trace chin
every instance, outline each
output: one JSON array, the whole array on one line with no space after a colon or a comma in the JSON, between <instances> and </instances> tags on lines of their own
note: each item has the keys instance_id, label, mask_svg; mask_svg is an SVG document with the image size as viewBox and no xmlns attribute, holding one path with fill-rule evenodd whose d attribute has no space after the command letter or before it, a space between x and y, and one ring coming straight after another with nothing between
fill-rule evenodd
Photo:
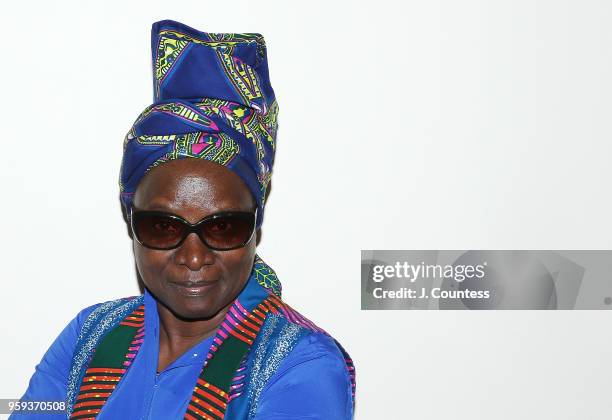
<instances>
[{"instance_id":1,"label":"chin","mask_svg":"<svg viewBox=\"0 0 612 420\"><path fill-rule=\"evenodd\" d=\"M211 318L218 314L222 308L212 304L205 300L193 298L193 302L185 301L183 300L177 303L170 308L178 317L186 319L206 319Z\"/></svg>"}]
</instances>

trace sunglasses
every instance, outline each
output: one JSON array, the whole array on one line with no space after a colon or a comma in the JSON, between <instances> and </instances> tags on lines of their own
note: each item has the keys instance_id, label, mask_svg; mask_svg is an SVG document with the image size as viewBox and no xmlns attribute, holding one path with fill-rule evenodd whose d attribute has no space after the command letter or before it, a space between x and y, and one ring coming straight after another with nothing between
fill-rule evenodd
<instances>
[{"instance_id":1,"label":"sunglasses","mask_svg":"<svg viewBox=\"0 0 612 420\"><path fill-rule=\"evenodd\" d=\"M255 231L257 213L257 209L253 212L244 212L234 211L217 213L206 217L193 225L175 214L156 211L135 211L131 208L131 225L136 241L147 248L158 250L167 250L174 249L180 246L190 233L196 233L205 245L211 250L224 251L240 248L246 245L251 239Z\"/></svg>"}]
</instances>

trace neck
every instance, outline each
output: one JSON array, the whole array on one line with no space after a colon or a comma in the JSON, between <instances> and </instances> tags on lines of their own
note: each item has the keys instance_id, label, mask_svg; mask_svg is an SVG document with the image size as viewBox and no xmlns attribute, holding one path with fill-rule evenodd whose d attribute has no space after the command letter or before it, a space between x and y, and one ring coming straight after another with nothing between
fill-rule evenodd
<instances>
[{"instance_id":1,"label":"neck","mask_svg":"<svg viewBox=\"0 0 612 420\"><path fill-rule=\"evenodd\" d=\"M157 307L159 318L159 352L158 371L162 371L165 367L188 349L204 339L208 338L214 334L219 326L222 322L233 301L209 319L187 320L179 318L163 305L158 302Z\"/></svg>"}]
</instances>

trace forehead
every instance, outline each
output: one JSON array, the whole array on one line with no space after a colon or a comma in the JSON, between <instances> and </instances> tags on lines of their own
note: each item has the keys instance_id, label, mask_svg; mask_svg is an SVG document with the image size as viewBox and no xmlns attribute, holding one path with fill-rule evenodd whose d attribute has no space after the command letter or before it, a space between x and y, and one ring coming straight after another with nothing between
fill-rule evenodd
<instances>
[{"instance_id":1,"label":"forehead","mask_svg":"<svg viewBox=\"0 0 612 420\"><path fill-rule=\"evenodd\" d=\"M200 159L186 158L166 162L152 169L143 177L136 190L133 203L136 208L142 210L154 210L169 211L179 215L201 217L217 212L227 210L237 210L250 211L254 206L254 201L250 192L246 185L239 176L227 168L216 163Z\"/></svg>"}]
</instances>

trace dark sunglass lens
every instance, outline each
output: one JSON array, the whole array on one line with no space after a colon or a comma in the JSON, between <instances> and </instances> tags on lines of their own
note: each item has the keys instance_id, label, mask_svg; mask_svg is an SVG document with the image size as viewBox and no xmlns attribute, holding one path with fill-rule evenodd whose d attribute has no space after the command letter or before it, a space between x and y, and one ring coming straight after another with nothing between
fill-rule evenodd
<instances>
[{"instance_id":1,"label":"dark sunglass lens","mask_svg":"<svg viewBox=\"0 0 612 420\"><path fill-rule=\"evenodd\" d=\"M176 245L181 239L183 234L184 228L183 224L178 220L162 215L143 215L135 219L135 232L140 242L145 246L153 248L170 248Z\"/></svg>"},{"instance_id":2,"label":"dark sunglass lens","mask_svg":"<svg viewBox=\"0 0 612 420\"><path fill-rule=\"evenodd\" d=\"M229 249L239 247L245 244L251 236L254 226L254 219L253 215L245 214L220 216L206 222L202 227L202 232L209 246L218 249Z\"/></svg>"}]
</instances>

